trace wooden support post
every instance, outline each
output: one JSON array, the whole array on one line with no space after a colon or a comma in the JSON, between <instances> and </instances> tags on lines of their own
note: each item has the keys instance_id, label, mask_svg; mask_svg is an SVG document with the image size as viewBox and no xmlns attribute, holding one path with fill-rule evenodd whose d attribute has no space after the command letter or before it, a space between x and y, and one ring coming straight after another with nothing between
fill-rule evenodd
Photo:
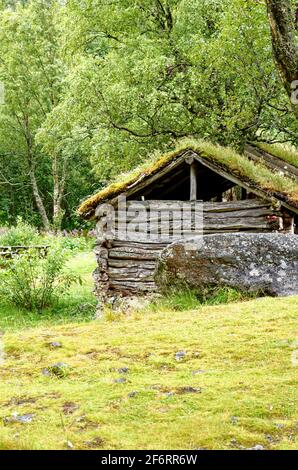
<instances>
[{"instance_id":1,"label":"wooden support post","mask_svg":"<svg viewBox=\"0 0 298 470\"><path fill-rule=\"evenodd\" d=\"M192 163L190 167L190 200L192 201L196 201L197 199L197 176L196 167L195 163Z\"/></svg>"},{"instance_id":2,"label":"wooden support post","mask_svg":"<svg viewBox=\"0 0 298 470\"><path fill-rule=\"evenodd\" d=\"M246 200L247 198L247 190L245 188L241 188L241 200Z\"/></svg>"},{"instance_id":3,"label":"wooden support post","mask_svg":"<svg viewBox=\"0 0 298 470\"><path fill-rule=\"evenodd\" d=\"M196 201L197 199L198 192L197 183L197 173L196 162L193 156L189 155L185 158L185 162L190 166L190 201Z\"/></svg>"},{"instance_id":4,"label":"wooden support post","mask_svg":"<svg viewBox=\"0 0 298 470\"><path fill-rule=\"evenodd\" d=\"M283 229L284 233L288 233L293 234L295 233L295 229L294 216L288 212L286 211L284 211L283 216Z\"/></svg>"}]
</instances>

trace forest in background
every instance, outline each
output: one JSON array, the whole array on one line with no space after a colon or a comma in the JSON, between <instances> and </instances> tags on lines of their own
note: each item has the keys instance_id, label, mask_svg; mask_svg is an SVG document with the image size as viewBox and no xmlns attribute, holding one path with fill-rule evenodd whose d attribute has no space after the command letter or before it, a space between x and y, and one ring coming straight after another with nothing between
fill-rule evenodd
<instances>
[{"instance_id":1,"label":"forest in background","mask_svg":"<svg viewBox=\"0 0 298 470\"><path fill-rule=\"evenodd\" d=\"M153 153L171 150L180 139L187 137L208 139L213 142L240 148L248 141L298 143L297 117L288 97L287 89L280 78L275 63L266 6L275 1L237 0L0 0L0 80L2 92L0 111L0 225L13 225L19 217L43 229L80 228L84 224L75 213L80 201L100 188L121 172L125 172L144 161ZM296 2L280 1L291 7L289 11L294 26Z\"/></svg>"}]
</instances>

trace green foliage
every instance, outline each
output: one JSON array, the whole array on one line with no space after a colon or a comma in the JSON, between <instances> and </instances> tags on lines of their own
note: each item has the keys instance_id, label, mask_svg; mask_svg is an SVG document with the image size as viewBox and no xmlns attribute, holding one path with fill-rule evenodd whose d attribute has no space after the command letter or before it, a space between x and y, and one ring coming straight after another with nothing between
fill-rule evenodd
<instances>
[{"instance_id":1,"label":"green foliage","mask_svg":"<svg viewBox=\"0 0 298 470\"><path fill-rule=\"evenodd\" d=\"M64 269L67 272L73 273L82 280L82 283L74 283L67 292L61 292L59 295L59 303L55 302L53 306L43 311L42 315L36 311L30 312L7 302L5 298L1 298L0 305L0 329L5 331L10 330L31 328L42 324L49 327L55 324L62 324L70 322L88 322L94 318L97 302L93 292L94 284L92 273L96 267L95 258L92 252L81 253L72 254L68 252L70 256Z\"/></svg>"},{"instance_id":2,"label":"green foliage","mask_svg":"<svg viewBox=\"0 0 298 470\"><path fill-rule=\"evenodd\" d=\"M61 104L47 117L42 138L47 148L56 148L58 142L66 148L76 144L80 151L90 155L93 168L101 179L105 180L142 162L154 151L174 148L176 139L187 136L207 138L215 142L240 146L248 139L295 139L295 120L276 72L271 50L271 43L265 6L262 2L203 0L124 1L112 3L108 0L71 0L67 5L67 18L65 22L65 49L69 62L68 86Z\"/></svg>"},{"instance_id":3,"label":"green foliage","mask_svg":"<svg viewBox=\"0 0 298 470\"><path fill-rule=\"evenodd\" d=\"M258 297L258 295L249 293L240 292L239 290L227 287L222 287L215 289L211 289L211 291L204 295L203 303L206 305L216 305L227 304L235 302L238 302L251 299ZM259 296L264 296L260 291Z\"/></svg>"},{"instance_id":4,"label":"green foliage","mask_svg":"<svg viewBox=\"0 0 298 470\"><path fill-rule=\"evenodd\" d=\"M63 26L62 21L64 8L60 1L52 0L29 0L25 2L14 2L14 8L0 8L0 81L5 86L4 103L0 105L0 221L14 223L16 219L20 215L34 225L45 225L40 207L42 205L49 221L59 230L63 217L69 220L63 225L68 228L80 223L74 214L79 200L93 191L94 180L91 174L89 162L76 152L73 145L70 153L63 152L63 146L51 152L43 148L36 136L42 128L47 115L58 105L64 85L64 79L67 69L61 50ZM54 202L61 205L54 215Z\"/></svg>"},{"instance_id":5,"label":"green foliage","mask_svg":"<svg viewBox=\"0 0 298 470\"><path fill-rule=\"evenodd\" d=\"M39 234L36 228L32 226L27 222L24 221L19 217L16 225L6 229L4 229L4 233L0 236L0 246L28 246L38 244L40 240Z\"/></svg>"},{"instance_id":6,"label":"green foliage","mask_svg":"<svg viewBox=\"0 0 298 470\"><path fill-rule=\"evenodd\" d=\"M0 107L0 221L13 223L19 214L35 225L42 225L42 217L33 188L32 175L34 175L46 214L52 226L70 228L82 226L74 211L81 201L101 188L115 176L145 162L150 154L174 149L179 138L197 138L241 148L245 141L298 143L297 124L274 64L265 2L241 0L124 0L117 2L106 0L50 0L6 1L0 2L0 80L5 86L5 104ZM54 207L57 200L61 207L55 212Z\"/></svg>"},{"instance_id":7,"label":"green foliage","mask_svg":"<svg viewBox=\"0 0 298 470\"><path fill-rule=\"evenodd\" d=\"M93 247L94 243L94 239L87 237L79 236L81 237L65 236L54 237L58 241L59 245L62 249L70 251L74 253L91 251Z\"/></svg>"},{"instance_id":8,"label":"green foliage","mask_svg":"<svg viewBox=\"0 0 298 470\"><path fill-rule=\"evenodd\" d=\"M41 313L44 309L53 306L58 300L61 294L68 291L72 284L81 280L74 274L65 272L64 270L67 258L66 253L57 247L51 249L46 257L41 257L37 250L32 249L6 262L5 268L0 271L0 297L2 301L8 302L18 307L28 311L36 311Z\"/></svg>"}]
</instances>

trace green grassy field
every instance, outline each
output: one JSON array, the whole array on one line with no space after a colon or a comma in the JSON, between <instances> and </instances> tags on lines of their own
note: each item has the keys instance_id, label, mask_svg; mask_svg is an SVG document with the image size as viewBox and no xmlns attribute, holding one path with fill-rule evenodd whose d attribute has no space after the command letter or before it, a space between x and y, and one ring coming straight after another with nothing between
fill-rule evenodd
<instances>
[{"instance_id":1,"label":"green grassy field","mask_svg":"<svg viewBox=\"0 0 298 470\"><path fill-rule=\"evenodd\" d=\"M71 317L69 308L60 305L56 321L47 317L10 321L16 312L0 309L1 326L5 333L2 339L5 355L0 367L0 449L241 449L261 445L266 449L297 449L297 367L291 362L297 336L298 297L284 299L262 299L226 305L201 307L194 310L175 312L165 309L158 312L135 312L127 316L109 316L104 320L83 322L83 315ZM88 254L72 259L72 266L84 275L85 285L72 291L72 305L75 310L87 298L92 302L90 291L92 284L90 275L94 261ZM41 371L58 362L66 363L68 367L64 376L44 375ZM29 423L18 423L17 418L30 414ZM178 361L175 354L183 350L186 354ZM60 348L49 347L53 341L62 343Z\"/></svg>"}]
</instances>

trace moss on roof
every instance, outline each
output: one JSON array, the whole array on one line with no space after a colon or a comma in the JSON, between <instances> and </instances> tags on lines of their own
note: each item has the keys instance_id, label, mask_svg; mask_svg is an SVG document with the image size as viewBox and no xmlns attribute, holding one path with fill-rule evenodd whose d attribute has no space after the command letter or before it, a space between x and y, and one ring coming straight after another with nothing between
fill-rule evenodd
<instances>
[{"instance_id":1,"label":"moss on roof","mask_svg":"<svg viewBox=\"0 0 298 470\"><path fill-rule=\"evenodd\" d=\"M262 164L251 161L246 157L237 153L233 148L219 146L206 141L200 141L183 139L174 151L161 156L156 156L131 172L122 176L110 185L84 201L78 210L79 215L85 218L90 218L94 217L94 212L97 206L118 196L145 179L157 173L171 162L179 158L186 152L191 150L199 154L201 158L205 158L211 162L221 167L244 182L249 183L252 188L261 189L295 207L298 207L298 183L269 169Z\"/></svg>"},{"instance_id":2,"label":"moss on roof","mask_svg":"<svg viewBox=\"0 0 298 470\"><path fill-rule=\"evenodd\" d=\"M298 153L296 149L292 146L288 144L274 144L258 143L254 143L254 146L255 145L266 152L298 168Z\"/></svg>"}]
</instances>

